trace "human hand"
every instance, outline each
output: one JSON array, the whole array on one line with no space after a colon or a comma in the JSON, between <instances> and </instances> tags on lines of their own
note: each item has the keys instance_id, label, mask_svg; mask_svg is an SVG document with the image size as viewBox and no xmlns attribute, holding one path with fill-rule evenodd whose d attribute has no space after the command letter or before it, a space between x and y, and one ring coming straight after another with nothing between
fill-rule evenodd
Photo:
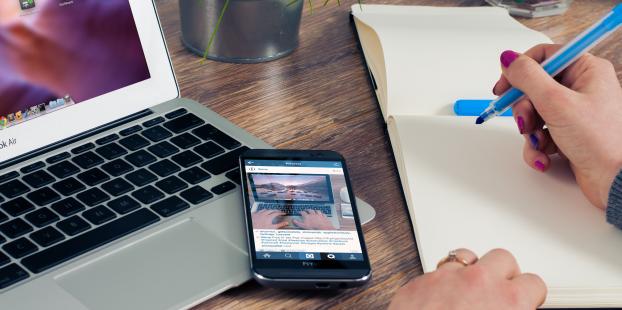
<instances>
[{"instance_id":1,"label":"human hand","mask_svg":"<svg viewBox=\"0 0 622 310\"><path fill-rule=\"evenodd\" d=\"M286 221L282 221L278 223L273 224L275 218L286 214L282 212L277 210L261 210L251 214L253 226L254 229L279 229L287 226L290 224Z\"/></svg>"},{"instance_id":2,"label":"human hand","mask_svg":"<svg viewBox=\"0 0 622 310\"><path fill-rule=\"evenodd\" d=\"M551 165L550 156L557 153L563 158L567 158L577 181L583 192L592 204L602 209L606 208L610 186L622 167L622 96L622 91L613 66L609 61L588 54L583 56L554 79L547 74L538 63L548 58L559 49L561 45L537 45L522 55L511 51L505 51L501 56L503 75L492 91L499 96L512 85L525 93L526 97L512 108L520 132L526 140L523 152L524 160L533 168L540 171L546 171Z\"/></svg>"},{"instance_id":3,"label":"human hand","mask_svg":"<svg viewBox=\"0 0 622 310\"><path fill-rule=\"evenodd\" d=\"M294 224L301 228L311 230L333 230L335 229L326 216L321 211L313 210L308 210L304 211L301 211L301 215L302 221L294 220L293 221Z\"/></svg>"},{"instance_id":4,"label":"human hand","mask_svg":"<svg viewBox=\"0 0 622 310\"><path fill-rule=\"evenodd\" d=\"M465 260L468 266L458 262L447 262L438 267L436 271L417 277L398 290L389 307L390 310L409 309L449 309L453 310L470 309L534 309L541 305L545 300L547 289L543 281L536 275L521 272L513 256L508 251L499 249L490 251L480 259L471 251L465 249L455 250L457 257Z\"/></svg>"}]
</instances>

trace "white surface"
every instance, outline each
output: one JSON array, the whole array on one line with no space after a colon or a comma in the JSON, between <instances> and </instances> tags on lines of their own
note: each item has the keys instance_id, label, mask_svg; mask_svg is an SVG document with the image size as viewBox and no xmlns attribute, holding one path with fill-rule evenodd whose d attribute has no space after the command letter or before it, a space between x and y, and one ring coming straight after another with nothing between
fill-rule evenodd
<instances>
[{"instance_id":1,"label":"white surface","mask_svg":"<svg viewBox=\"0 0 622 310\"><path fill-rule=\"evenodd\" d=\"M399 165L417 240L419 252L425 273L434 270L436 263L452 249L466 247L481 255L493 248L501 247L510 250L516 257L523 271L536 273L543 278L550 290L546 306L571 306L622 305L622 232L605 222L604 212L594 207L585 199L567 166L561 161L553 162L554 169L544 174L533 170L524 164L522 158L523 138L519 135L512 119L495 119L483 127L474 126L474 118L407 116L399 116L390 120L389 126L393 141L400 145L401 159ZM591 295L590 290L599 291Z\"/></svg>"},{"instance_id":2,"label":"white surface","mask_svg":"<svg viewBox=\"0 0 622 310\"><path fill-rule=\"evenodd\" d=\"M129 0L146 58L151 78L147 80L40 117L0 131L0 141L8 141L16 138L17 144L0 150L0 162L49 144L139 111L178 97L178 91L161 32L155 10L151 1L137 0Z\"/></svg>"},{"instance_id":3,"label":"white surface","mask_svg":"<svg viewBox=\"0 0 622 310\"><path fill-rule=\"evenodd\" d=\"M451 115L455 99L478 99L495 98L490 90L501 74L499 56L504 50L510 49L521 52L539 43L551 42L545 35L527 28L509 16L505 9L490 7L454 8L407 6L364 5L362 11L355 4L352 8L368 65L373 73L379 88L377 92L386 119L392 115Z\"/></svg>"}]
</instances>

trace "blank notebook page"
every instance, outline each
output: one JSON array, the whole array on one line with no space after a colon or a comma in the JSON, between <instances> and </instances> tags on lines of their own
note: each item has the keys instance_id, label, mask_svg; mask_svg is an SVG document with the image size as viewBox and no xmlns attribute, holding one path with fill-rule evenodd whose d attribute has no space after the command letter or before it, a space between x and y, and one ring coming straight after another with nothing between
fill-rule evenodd
<instances>
[{"instance_id":1,"label":"blank notebook page","mask_svg":"<svg viewBox=\"0 0 622 310\"><path fill-rule=\"evenodd\" d=\"M466 247L481 255L493 248L506 248L515 255L523 271L536 273L546 281L550 295L546 305L594 305L589 300L598 294L599 305L607 305L607 301L620 303L622 298L622 232L607 223L603 211L592 206L584 197L564 162L555 160L553 169L545 173L534 171L523 162L522 155L523 138L519 135L513 119L495 119L478 128L472 118L429 116L395 116L389 122L394 129L402 153L400 173L408 175L408 180L402 179L408 201L424 271L428 272L434 270L438 261L452 249Z\"/></svg>"}]
</instances>

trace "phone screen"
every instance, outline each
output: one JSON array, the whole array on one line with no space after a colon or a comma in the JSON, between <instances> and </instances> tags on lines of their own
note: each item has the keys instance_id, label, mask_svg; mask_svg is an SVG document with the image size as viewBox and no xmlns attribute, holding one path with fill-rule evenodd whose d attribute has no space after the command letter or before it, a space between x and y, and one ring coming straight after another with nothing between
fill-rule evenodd
<instances>
[{"instance_id":1,"label":"phone screen","mask_svg":"<svg viewBox=\"0 0 622 310\"><path fill-rule=\"evenodd\" d=\"M325 161L244 159L244 166L246 177L246 187L251 226L256 259L264 261L273 260L308 261L359 262L365 260L358 232L343 164L339 161Z\"/></svg>"}]
</instances>

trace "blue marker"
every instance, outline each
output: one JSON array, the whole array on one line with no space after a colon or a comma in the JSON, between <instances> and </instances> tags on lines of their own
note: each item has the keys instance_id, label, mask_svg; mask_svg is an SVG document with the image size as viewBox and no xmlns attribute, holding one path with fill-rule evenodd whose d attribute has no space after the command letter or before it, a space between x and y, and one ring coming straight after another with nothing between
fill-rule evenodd
<instances>
[{"instance_id":1,"label":"blue marker","mask_svg":"<svg viewBox=\"0 0 622 310\"><path fill-rule=\"evenodd\" d=\"M548 59L541 64L543 68L550 76L555 76L574 62L589 50L607 37L618 28L622 25L622 4L619 4L613 8L611 12L594 25L586 30L576 38L562 48ZM503 113L512 106L524 97L524 93L516 88L511 88L491 103L487 110L482 113L476 120L476 124L481 124L490 119Z\"/></svg>"},{"instance_id":2,"label":"blue marker","mask_svg":"<svg viewBox=\"0 0 622 310\"><path fill-rule=\"evenodd\" d=\"M478 116L489 107L490 103L494 100L486 99L479 100L473 99L460 99L455 102L453 107L454 113L458 116ZM513 110L509 109L500 116L512 116L512 111Z\"/></svg>"}]
</instances>

